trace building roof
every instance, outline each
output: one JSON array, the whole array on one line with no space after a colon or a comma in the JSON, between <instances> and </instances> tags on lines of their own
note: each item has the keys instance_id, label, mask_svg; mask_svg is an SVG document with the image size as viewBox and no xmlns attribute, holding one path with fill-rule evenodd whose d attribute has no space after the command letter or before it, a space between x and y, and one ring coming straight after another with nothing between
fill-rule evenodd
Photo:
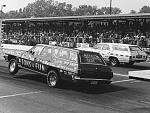
<instances>
[{"instance_id":1,"label":"building roof","mask_svg":"<svg viewBox=\"0 0 150 113\"><path fill-rule=\"evenodd\" d=\"M109 20L114 19L147 19L149 18L150 20L150 13L140 13L136 14L123 14L107 15L94 15L78 16L71 16L55 17L42 17L32 18L34 17L29 18L25 18L11 19L3 19L3 21L8 22L35 22L33 21L37 22L40 21L38 22L51 21L72 21L87 20L106 20L111 19Z\"/></svg>"}]
</instances>

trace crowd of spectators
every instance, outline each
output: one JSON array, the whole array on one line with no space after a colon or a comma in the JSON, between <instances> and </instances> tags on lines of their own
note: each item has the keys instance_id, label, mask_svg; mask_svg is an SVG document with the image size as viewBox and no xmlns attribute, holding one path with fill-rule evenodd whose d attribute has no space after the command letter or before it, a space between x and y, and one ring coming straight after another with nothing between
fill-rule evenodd
<instances>
[{"instance_id":1,"label":"crowd of spectators","mask_svg":"<svg viewBox=\"0 0 150 113\"><path fill-rule=\"evenodd\" d=\"M28 32L24 33L24 34L19 32L15 32L9 33L7 36L4 32L3 37L3 39L8 40L9 40L9 42L15 43L23 45L28 45L33 46L37 44L48 44L52 42L54 42L58 45L62 45L65 41L66 42L74 43L74 47L76 43L89 43L91 47L92 46L96 43L106 42L113 43L117 43L130 44L137 45L143 48L147 48L150 47L150 32L146 32L145 34L139 31L137 32L129 32L122 34L117 32L109 31L98 32L93 34L89 32L80 32L76 31L69 35L63 32L55 32L52 31L48 32L40 32L36 33Z\"/></svg>"}]
</instances>

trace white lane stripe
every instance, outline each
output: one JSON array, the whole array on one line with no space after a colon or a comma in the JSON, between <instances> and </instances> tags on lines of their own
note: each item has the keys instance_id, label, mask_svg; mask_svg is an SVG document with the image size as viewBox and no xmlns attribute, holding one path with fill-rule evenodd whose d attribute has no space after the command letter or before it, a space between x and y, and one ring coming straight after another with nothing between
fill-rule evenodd
<instances>
[{"instance_id":1,"label":"white lane stripe","mask_svg":"<svg viewBox=\"0 0 150 113\"><path fill-rule=\"evenodd\" d=\"M83 100L79 99L78 101L89 104L99 106L99 104L94 103L87 100Z\"/></svg>"},{"instance_id":2,"label":"white lane stripe","mask_svg":"<svg viewBox=\"0 0 150 113\"><path fill-rule=\"evenodd\" d=\"M131 82L132 83L136 83L141 82L143 81L136 80Z\"/></svg>"},{"instance_id":3,"label":"white lane stripe","mask_svg":"<svg viewBox=\"0 0 150 113\"><path fill-rule=\"evenodd\" d=\"M114 107L102 105L101 103L101 105L90 101L91 100L83 100L79 99L78 101L83 103L88 104L95 106L99 107L97 106L99 106L103 108L104 108L104 111L106 107L107 108L113 110L117 111L115 110L122 112L120 110L115 108L115 109L114 108Z\"/></svg>"},{"instance_id":4,"label":"white lane stripe","mask_svg":"<svg viewBox=\"0 0 150 113\"><path fill-rule=\"evenodd\" d=\"M111 82L111 84L120 83L124 82L135 81L132 79L127 79L129 80L124 80Z\"/></svg>"},{"instance_id":5,"label":"white lane stripe","mask_svg":"<svg viewBox=\"0 0 150 113\"><path fill-rule=\"evenodd\" d=\"M112 73L115 75L120 76L129 77L129 75L122 74L116 73Z\"/></svg>"},{"instance_id":6,"label":"white lane stripe","mask_svg":"<svg viewBox=\"0 0 150 113\"><path fill-rule=\"evenodd\" d=\"M25 95L35 94L43 92L44 91L36 91L38 92L33 92L23 93L10 95L0 96L0 99L12 97Z\"/></svg>"},{"instance_id":7,"label":"white lane stripe","mask_svg":"<svg viewBox=\"0 0 150 113\"><path fill-rule=\"evenodd\" d=\"M140 101L140 102L148 104L150 104L150 102L148 101Z\"/></svg>"}]
</instances>

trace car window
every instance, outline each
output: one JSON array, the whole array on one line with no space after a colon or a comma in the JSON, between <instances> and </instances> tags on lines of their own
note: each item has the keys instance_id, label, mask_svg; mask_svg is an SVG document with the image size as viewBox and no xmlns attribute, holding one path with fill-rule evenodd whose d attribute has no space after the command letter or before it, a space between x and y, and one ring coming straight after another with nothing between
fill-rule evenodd
<instances>
[{"instance_id":1,"label":"car window","mask_svg":"<svg viewBox=\"0 0 150 113\"><path fill-rule=\"evenodd\" d=\"M69 59L72 61L76 62L77 64L78 60L78 57L76 52L70 51L70 55Z\"/></svg>"},{"instance_id":2,"label":"car window","mask_svg":"<svg viewBox=\"0 0 150 113\"><path fill-rule=\"evenodd\" d=\"M54 50L54 54L53 55L57 57L62 59L66 59L67 60L69 56L69 51L68 51L65 49L55 48Z\"/></svg>"},{"instance_id":3,"label":"car window","mask_svg":"<svg viewBox=\"0 0 150 113\"><path fill-rule=\"evenodd\" d=\"M40 55L38 54L42 51L43 47L41 46L36 46L30 49L32 50L29 50L33 53L35 54L33 55Z\"/></svg>"},{"instance_id":4,"label":"car window","mask_svg":"<svg viewBox=\"0 0 150 113\"><path fill-rule=\"evenodd\" d=\"M59 48L58 50L58 48L54 48L53 51L53 56L54 56L61 59L65 60L69 60L74 62L78 62L78 59L77 52L71 51L67 49L63 49Z\"/></svg>"},{"instance_id":5,"label":"car window","mask_svg":"<svg viewBox=\"0 0 150 113\"><path fill-rule=\"evenodd\" d=\"M126 46L118 45L114 45L112 46L113 50L124 51L128 51L128 48Z\"/></svg>"},{"instance_id":6,"label":"car window","mask_svg":"<svg viewBox=\"0 0 150 113\"><path fill-rule=\"evenodd\" d=\"M102 50L109 50L109 48L110 50L109 45L105 44L104 46L103 44Z\"/></svg>"},{"instance_id":7,"label":"car window","mask_svg":"<svg viewBox=\"0 0 150 113\"><path fill-rule=\"evenodd\" d=\"M81 61L81 63L87 63L100 64L104 64L104 62L100 56L100 55L97 54L97 53L83 52L84 53L80 53Z\"/></svg>"},{"instance_id":8,"label":"car window","mask_svg":"<svg viewBox=\"0 0 150 113\"><path fill-rule=\"evenodd\" d=\"M48 56L51 55L52 51L52 48L50 47L46 47L41 51L40 55L44 56Z\"/></svg>"},{"instance_id":9,"label":"car window","mask_svg":"<svg viewBox=\"0 0 150 113\"><path fill-rule=\"evenodd\" d=\"M143 51L137 46L130 46L129 49L130 47L130 51Z\"/></svg>"},{"instance_id":10,"label":"car window","mask_svg":"<svg viewBox=\"0 0 150 113\"><path fill-rule=\"evenodd\" d=\"M96 49L101 49L103 45L104 44L97 44L93 47Z\"/></svg>"}]
</instances>

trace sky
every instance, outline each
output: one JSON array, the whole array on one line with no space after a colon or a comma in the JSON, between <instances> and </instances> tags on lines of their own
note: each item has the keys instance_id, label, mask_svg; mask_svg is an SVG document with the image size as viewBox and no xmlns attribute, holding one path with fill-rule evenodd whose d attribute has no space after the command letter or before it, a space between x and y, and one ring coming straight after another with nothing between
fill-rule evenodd
<instances>
[{"instance_id":1,"label":"sky","mask_svg":"<svg viewBox=\"0 0 150 113\"><path fill-rule=\"evenodd\" d=\"M121 9L123 14L128 13L131 11L129 10L134 10L138 12L143 6L150 6L150 0L112 0L112 7L117 7ZM61 2L65 2L69 4L72 4L74 8L75 7L78 7L80 5L90 5L95 6L95 4L98 8L105 7L109 7L110 5L110 0L53 0L56 1ZM0 0L0 5L1 5L5 4L6 6L3 10L5 13L12 10L18 10L19 8L23 8L27 6L29 4L27 3L32 3L36 1L37 0Z\"/></svg>"}]
</instances>

